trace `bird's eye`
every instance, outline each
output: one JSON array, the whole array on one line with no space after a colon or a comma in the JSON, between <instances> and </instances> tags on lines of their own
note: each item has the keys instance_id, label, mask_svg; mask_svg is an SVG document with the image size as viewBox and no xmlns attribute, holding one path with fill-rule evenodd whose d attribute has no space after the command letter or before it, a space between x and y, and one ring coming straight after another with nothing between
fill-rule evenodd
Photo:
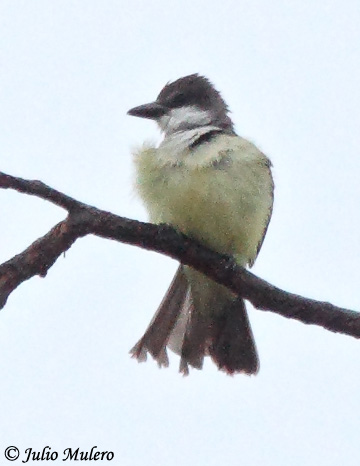
<instances>
[{"instance_id":1,"label":"bird's eye","mask_svg":"<svg viewBox=\"0 0 360 466\"><path fill-rule=\"evenodd\" d=\"M170 100L171 106L174 107L180 107L185 104L186 99L185 94L181 93L176 93Z\"/></svg>"}]
</instances>

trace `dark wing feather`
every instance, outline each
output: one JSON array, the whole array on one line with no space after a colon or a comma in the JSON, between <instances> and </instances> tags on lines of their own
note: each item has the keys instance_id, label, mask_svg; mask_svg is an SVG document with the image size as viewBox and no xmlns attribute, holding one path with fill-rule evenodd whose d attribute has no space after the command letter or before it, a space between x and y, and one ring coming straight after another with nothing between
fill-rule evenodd
<instances>
[{"instance_id":1,"label":"dark wing feather","mask_svg":"<svg viewBox=\"0 0 360 466\"><path fill-rule=\"evenodd\" d=\"M271 206L269 210L268 215L263 232L261 239L258 244L257 248L256 255L253 260L249 263L249 267L252 267L260 251L264 241L267 231L271 218L273 210L274 190L274 183L271 171L271 167L272 165L270 160L266 158L266 165L272 182L271 187L271 193L272 201Z\"/></svg>"}]
</instances>

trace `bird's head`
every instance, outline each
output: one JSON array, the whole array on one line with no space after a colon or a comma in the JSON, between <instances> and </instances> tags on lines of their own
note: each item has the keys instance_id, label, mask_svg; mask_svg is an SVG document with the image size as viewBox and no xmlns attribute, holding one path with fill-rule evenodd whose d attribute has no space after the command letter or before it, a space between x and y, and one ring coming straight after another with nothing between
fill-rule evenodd
<instances>
[{"instance_id":1,"label":"bird's head","mask_svg":"<svg viewBox=\"0 0 360 466\"><path fill-rule=\"evenodd\" d=\"M155 120L166 136L178 131L184 131L200 127L209 126L215 126L226 131L233 132L233 124L228 114L229 110L227 105L220 94L206 77L196 74L192 74L181 78L165 85L154 102L138 106L128 111L129 115Z\"/></svg>"}]
</instances>

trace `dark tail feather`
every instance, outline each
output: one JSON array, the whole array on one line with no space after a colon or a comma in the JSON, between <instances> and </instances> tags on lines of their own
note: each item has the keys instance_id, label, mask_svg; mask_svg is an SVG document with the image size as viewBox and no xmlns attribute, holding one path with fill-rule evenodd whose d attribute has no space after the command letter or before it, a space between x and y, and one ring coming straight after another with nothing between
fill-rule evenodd
<instances>
[{"instance_id":1,"label":"dark tail feather","mask_svg":"<svg viewBox=\"0 0 360 466\"><path fill-rule=\"evenodd\" d=\"M186 331L184 337L181 353L180 372L187 376L189 372L188 365L198 369L202 369L204 356L209 355L220 370L224 371L230 375L237 373L244 373L249 375L258 373L259 367L259 361L253 336L247 314L244 301L240 298L227 302L227 306L216 316L213 315L207 316L202 315L198 312L192 312L189 317Z\"/></svg>"},{"instance_id":2,"label":"dark tail feather","mask_svg":"<svg viewBox=\"0 0 360 466\"><path fill-rule=\"evenodd\" d=\"M206 318L198 312L194 312L193 309L189 314L185 331L182 341L182 344L180 353L181 357L180 364L180 372L187 376L189 373L188 364L197 369L202 369L204 357L207 353L209 332L209 319Z\"/></svg>"},{"instance_id":3,"label":"dark tail feather","mask_svg":"<svg viewBox=\"0 0 360 466\"><path fill-rule=\"evenodd\" d=\"M219 369L229 374L239 373L256 374L259 368L259 362L255 344L247 314L244 301L240 298L236 299L224 288L212 282L206 299L202 301L197 298L199 289L204 290L209 279L198 274L196 284L191 282L195 288L191 287L183 266L180 266L162 302L144 335L129 353L141 362L146 360L148 351L160 366L168 366L167 346L181 356L180 371L186 376L189 372L189 365L197 369L201 369L205 355L210 355Z\"/></svg>"},{"instance_id":4,"label":"dark tail feather","mask_svg":"<svg viewBox=\"0 0 360 466\"><path fill-rule=\"evenodd\" d=\"M240 297L232 302L229 306L223 313L213 320L211 333L212 341L209 347L209 354L220 370L224 371L231 375L235 373L245 373L249 375L258 373L259 367L259 360L244 301Z\"/></svg>"},{"instance_id":5,"label":"dark tail feather","mask_svg":"<svg viewBox=\"0 0 360 466\"><path fill-rule=\"evenodd\" d=\"M137 359L141 362L146 361L147 355L148 351L157 362L159 366L168 366L168 358L166 350L166 345L184 306L186 299L186 292L188 287L188 283L184 275L182 266L180 266L177 271L173 280L163 300L153 318L148 328L143 336L130 351L133 357Z\"/></svg>"}]
</instances>

